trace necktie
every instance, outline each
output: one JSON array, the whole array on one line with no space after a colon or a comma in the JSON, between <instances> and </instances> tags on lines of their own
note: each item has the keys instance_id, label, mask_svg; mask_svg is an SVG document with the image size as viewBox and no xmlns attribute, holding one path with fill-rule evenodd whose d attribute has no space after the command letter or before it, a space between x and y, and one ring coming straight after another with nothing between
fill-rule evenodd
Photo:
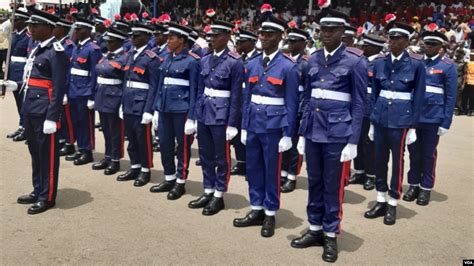
<instances>
[{"instance_id":1,"label":"necktie","mask_svg":"<svg viewBox=\"0 0 474 266\"><path fill-rule=\"evenodd\" d=\"M397 59L393 60L393 65L395 66L399 61L400 60Z\"/></svg>"},{"instance_id":2,"label":"necktie","mask_svg":"<svg viewBox=\"0 0 474 266\"><path fill-rule=\"evenodd\" d=\"M329 53L326 57L326 61L328 62L330 60L331 56Z\"/></svg>"},{"instance_id":3,"label":"necktie","mask_svg":"<svg viewBox=\"0 0 474 266\"><path fill-rule=\"evenodd\" d=\"M425 63L426 65L432 62L432 60L433 59L429 58L425 60Z\"/></svg>"},{"instance_id":4,"label":"necktie","mask_svg":"<svg viewBox=\"0 0 474 266\"><path fill-rule=\"evenodd\" d=\"M263 67L266 68L267 67L270 60L270 59L267 55L265 58L264 56L263 63Z\"/></svg>"},{"instance_id":5,"label":"necktie","mask_svg":"<svg viewBox=\"0 0 474 266\"><path fill-rule=\"evenodd\" d=\"M243 53L245 54L242 54L242 60L245 62L247 58L247 54Z\"/></svg>"}]
</instances>

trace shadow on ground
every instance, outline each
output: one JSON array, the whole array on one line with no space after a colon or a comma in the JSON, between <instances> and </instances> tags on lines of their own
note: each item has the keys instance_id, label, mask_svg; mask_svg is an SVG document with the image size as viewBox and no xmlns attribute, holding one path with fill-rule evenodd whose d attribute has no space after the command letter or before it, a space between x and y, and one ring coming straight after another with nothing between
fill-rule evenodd
<instances>
[{"instance_id":1,"label":"shadow on ground","mask_svg":"<svg viewBox=\"0 0 474 266\"><path fill-rule=\"evenodd\" d=\"M85 205L93 201L94 199L91 195L91 193L87 191L84 191L72 188L64 188L58 190L58 199L56 204L56 208L61 209L71 209Z\"/></svg>"}]
</instances>

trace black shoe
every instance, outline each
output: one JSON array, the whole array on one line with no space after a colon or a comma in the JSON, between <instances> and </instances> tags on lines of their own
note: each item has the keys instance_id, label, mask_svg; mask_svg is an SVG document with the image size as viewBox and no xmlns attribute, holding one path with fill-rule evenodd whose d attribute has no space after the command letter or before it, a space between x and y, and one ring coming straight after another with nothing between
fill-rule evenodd
<instances>
[{"instance_id":1,"label":"black shoe","mask_svg":"<svg viewBox=\"0 0 474 266\"><path fill-rule=\"evenodd\" d=\"M95 123L94 127L96 128L100 128L101 127L101 123L99 122L97 123Z\"/></svg>"},{"instance_id":2,"label":"black shoe","mask_svg":"<svg viewBox=\"0 0 474 266\"><path fill-rule=\"evenodd\" d=\"M33 193L31 193L27 195L23 195L19 197L18 196L17 203L22 204L32 204L36 202L37 202L38 198L37 195L32 192Z\"/></svg>"},{"instance_id":3,"label":"black shoe","mask_svg":"<svg viewBox=\"0 0 474 266\"><path fill-rule=\"evenodd\" d=\"M104 171L104 175L112 175L116 173L120 170L120 162L118 161L111 161L107 167Z\"/></svg>"},{"instance_id":4,"label":"black shoe","mask_svg":"<svg viewBox=\"0 0 474 266\"><path fill-rule=\"evenodd\" d=\"M261 236L264 237L271 237L274 235L275 227L275 216L269 216L265 215L265 216L261 230Z\"/></svg>"},{"instance_id":5,"label":"black shoe","mask_svg":"<svg viewBox=\"0 0 474 266\"><path fill-rule=\"evenodd\" d=\"M188 203L188 207L194 209L202 208L206 207L206 206L213 197L213 193L205 193L198 198L198 199L191 201Z\"/></svg>"},{"instance_id":6,"label":"black shoe","mask_svg":"<svg viewBox=\"0 0 474 266\"><path fill-rule=\"evenodd\" d=\"M17 142L21 141L25 141L26 139L26 134L24 128L20 133L13 137L13 141Z\"/></svg>"},{"instance_id":7,"label":"black shoe","mask_svg":"<svg viewBox=\"0 0 474 266\"><path fill-rule=\"evenodd\" d=\"M217 214L219 212L225 208L225 206L224 201L222 197L212 197L210 201L208 203L204 208L202 212L203 215L209 216Z\"/></svg>"},{"instance_id":8,"label":"black shoe","mask_svg":"<svg viewBox=\"0 0 474 266\"><path fill-rule=\"evenodd\" d=\"M471 117L472 116L474 115L474 111L471 110L467 112L467 116Z\"/></svg>"},{"instance_id":9,"label":"black shoe","mask_svg":"<svg viewBox=\"0 0 474 266\"><path fill-rule=\"evenodd\" d=\"M153 144L153 152L159 152L160 150L160 145L158 141L156 139Z\"/></svg>"},{"instance_id":10,"label":"black shoe","mask_svg":"<svg viewBox=\"0 0 474 266\"><path fill-rule=\"evenodd\" d=\"M408 201L411 202L418 198L418 196L420 192L420 188L417 186L410 186L407 192L404 194L403 199L404 201Z\"/></svg>"},{"instance_id":11,"label":"black shoe","mask_svg":"<svg viewBox=\"0 0 474 266\"><path fill-rule=\"evenodd\" d=\"M387 210L387 203L385 202L377 202L375 206L368 211L365 212L364 217L370 219L371 219L383 216L386 214Z\"/></svg>"},{"instance_id":12,"label":"black shoe","mask_svg":"<svg viewBox=\"0 0 474 266\"><path fill-rule=\"evenodd\" d=\"M55 202L39 201L35 203L27 210L27 213L31 215L36 214L42 213L55 206Z\"/></svg>"},{"instance_id":13,"label":"black shoe","mask_svg":"<svg viewBox=\"0 0 474 266\"><path fill-rule=\"evenodd\" d=\"M105 159L103 159L96 163L92 164L92 169L95 170L101 170L105 169L109 166L110 162L110 161L111 160L103 158Z\"/></svg>"},{"instance_id":14,"label":"black shoe","mask_svg":"<svg viewBox=\"0 0 474 266\"><path fill-rule=\"evenodd\" d=\"M24 131L24 128L18 128L17 130L12 133L6 135L8 136L5 137L9 138L13 138L17 135L21 133L21 131Z\"/></svg>"},{"instance_id":15,"label":"black shoe","mask_svg":"<svg viewBox=\"0 0 474 266\"><path fill-rule=\"evenodd\" d=\"M172 180L170 181L164 181L157 185L153 186L150 188L150 192L154 193L169 192L174 186L176 182L176 180Z\"/></svg>"},{"instance_id":16,"label":"black shoe","mask_svg":"<svg viewBox=\"0 0 474 266\"><path fill-rule=\"evenodd\" d=\"M327 262L331 262L331 263L336 261L338 257L337 240L337 238L335 237L331 237L325 236L324 241L324 247L322 257L323 260Z\"/></svg>"},{"instance_id":17,"label":"black shoe","mask_svg":"<svg viewBox=\"0 0 474 266\"><path fill-rule=\"evenodd\" d=\"M64 156L71 155L75 153L75 148L73 144L71 144L65 143L61 149L59 150L59 154L60 156Z\"/></svg>"},{"instance_id":18,"label":"black shoe","mask_svg":"<svg viewBox=\"0 0 474 266\"><path fill-rule=\"evenodd\" d=\"M140 172L140 168L130 168L127 172L118 176L116 180L119 181L127 181L134 180L136 179Z\"/></svg>"},{"instance_id":19,"label":"black shoe","mask_svg":"<svg viewBox=\"0 0 474 266\"><path fill-rule=\"evenodd\" d=\"M294 191L296 186L296 180L287 179L283 185L281 187L281 192L284 193L288 193Z\"/></svg>"},{"instance_id":20,"label":"black shoe","mask_svg":"<svg viewBox=\"0 0 474 266\"><path fill-rule=\"evenodd\" d=\"M363 186L364 190L373 190L375 187L375 178L373 177L367 177L367 178Z\"/></svg>"},{"instance_id":21,"label":"black shoe","mask_svg":"<svg viewBox=\"0 0 474 266\"><path fill-rule=\"evenodd\" d=\"M384 217L384 224L389 225L394 225L396 221L396 206L392 206L388 204L387 211Z\"/></svg>"},{"instance_id":22,"label":"black shoe","mask_svg":"<svg viewBox=\"0 0 474 266\"><path fill-rule=\"evenodd\" d=\"M201 163L199 159L197 161L196 159L195 165L197 166L201 166Z\"/></svg>"},{"instance_id":23,"label":"black shoe","mask_svg":"<svg viewBox=\"0 0 474 266\"><path fill-rule=\"evenodd\" d=\"M150 180L150 172L144 172L142 171L135 180L134 184L132 184L136 187L141 187L147 184Z\"/></svg>"},{"instance_id":24,"label":"black shoe","mask_svg":"<svg viewBox=\"0 0 474 266\"><path fill-rule=\"evenodd\" d=\"M87 164L91 162L93 162L93 158L92 153L91 151L83 151L81 155L78 159L74 160L74 165L83 165Z\"/></svg>"},{"instance_id":25,"label":"black shoe","mask_svg":"<svg viewBox=\"0 0 474 266\"><path fill-rule=\"evenodd\" d=\"M467 115L467 112L465 111L459 110L455 112L455 114L456 116Z\"/></svg>"},{"instance_id":26,"label":"black shoe","mask_svg":"<svg viewBox=\"0 0 474 266\"><path fill-rule=\"evenodd\" d=\"M421 206L425 206L429 204L430 198L430 192L432 192L428 190L420 189L420 192L417 199L416 204Z\"/></svg>"},{"instance_id":27,"label":"black shoe","mask_svg":"<svg viewBox=\"0 0 474 266\"><path fill-rule=\"evenodd\" d=\"M167 196L167 199L170 200L176 200L180 198L181 196L185 194L185 184L178 183L176 182L174 186L169 192Z\"/></svg>"},{"instance_id":28,"label":"black shoe","mask_svg":"<svg viewBox=\"0 0 474 266\"><path fill-rule=\"evenodd\" d=\"M264 210L252 210L243 218L238 218L234 219L233 224L236 227L244 227L262 225L264 220L265 216Z\"/></svg>"},{"instance_id":29,"label":"black shoe","mask_svg":"<svg viewBox=\"0 0 474 266\"><path fill-rule=\"evenodd\" d=\"M296 238L291 241L291 246L294 248L306 248L312 246L323 246L324 244L324 237L323 230L314 231L308 230L300 237Z\"/></svg>"},{"instance_id":30,"label":"black shoe","mask_svg":"<svg viewBox=\"0 0 474 266\"><path fill-rule=\"evenodd\" d=\"M353 174L349 179L349 184L364 184L367 178L368 177L364 174Z\"/></svg>"},{"instance_id":31,"label":"black shoe","mask_svg":"<svg viewBox=\"0 0 474 266\"><path fill-rule=\"evenodd\" d=\"M240 162L239 162L233 167L232 168L230 172L231 175L246 175L246 163Z\"/></svg>"},{"instance_id":32,"label":"black shoe","mask_svg":"<svg viewBox=\"0 0 474 266\"><path fill-rule=\"evenodd\" d=\"M75 154L68 155L65 157L66 161L74 161L80 158L82 154L81 150L74 153Z\"/></svg>"}]
</instances>

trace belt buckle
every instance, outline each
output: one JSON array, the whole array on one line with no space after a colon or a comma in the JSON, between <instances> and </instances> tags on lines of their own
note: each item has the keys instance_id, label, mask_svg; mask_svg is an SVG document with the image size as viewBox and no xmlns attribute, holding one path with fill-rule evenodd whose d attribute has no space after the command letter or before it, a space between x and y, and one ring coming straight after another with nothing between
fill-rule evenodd
<instances>
[{"instance_id":1,"label":"belt buckle","mask_svg":"<svg viewBox=\"0 0 474 266\"><path fill-rule=\"evenodd\" d=\"M387 94L387 98L393 100L395 95L395 92L393 91L387 91L388 95Z\"/></svg>"}]
</instances>

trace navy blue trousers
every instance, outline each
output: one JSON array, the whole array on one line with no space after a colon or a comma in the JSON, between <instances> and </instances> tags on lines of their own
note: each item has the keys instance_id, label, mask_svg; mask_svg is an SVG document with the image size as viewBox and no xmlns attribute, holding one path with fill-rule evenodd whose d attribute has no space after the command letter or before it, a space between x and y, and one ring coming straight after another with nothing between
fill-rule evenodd
<instances>
[{"instance_id":1,"label":"navy blue trousers","mask_svg":"<svg viewBox=\"0 0 474 266\"><path fill-rule=\"evenodd\" d=\"M59 162L58 140L56 134L43 134L43 125L46 118L45 116L36 116L24 115L24 124L28 148L31 156L32 166L32 178L34 191L40 201L54 202L56 198L58 182Z\"/></svg>"},{"instance_id":2,"label":"navy blue trousers","mask_svg":"<svg viewBox=\"0 0 474 266\"><path fill-rule=\"evenodd\" d=\"M340 162L341 153L346 144L344 143L314 143L310 139L306 139L305 151L308 176L308 197L307 214L310 225L318 225L322 226L325 232L340 233L340 225L342 218L342 205L344 193L344 187L350 168L350 161L344 163Z\"/></svg>"},{"instance_id":3,"label":"navy blue trousers","mask_svg":"<svg viewBox=\"0 0 474 266\"><path fill-rule=\"evenodd\" d=\"M17 83L18 87L18 90L14 91L13 92L14 97L17 108L17 110L19 117L19 125L20 127L24 126L23 123L23 117L21 113L22 104L24 100L24 89L20 91L20 89L23 84L24 83Z\"/></svg>"},{"instance_id":4,"label":"navy blue trousers","mask_svg":"<svg viewBox=\"0 0 474 266\"><path fill-rule=\"evenodd\" d=\"M61 127L58 135L60 142L65 142L69 144L74 144L75 140L74 132L73 127L72 120L69 103L65 105L63 105L63 112L61 115Z\"/></svg>"},{"instance_id":5,"label":"navy blue trousers","mask_svg":"<svg viewBox=\"0 0 474 266\"><path fill-rule=\"evenodd\" d=\"M203 185L205 189L214 189L223 192L227 192L228 187L228 183L230 179L230 142L226 140L226 125L208 125L198 122L198 139L199 153L203 174Z\"/></svg>"},{"instance_id":6,"label":"navy blue trousers","mask_svg":"<svg viewBox=\"0 0 474 266\"><path fill-rule=\"evenodd\" d=\"M99 115L105 142L105 158L117 161L124 157L124 121L120 119L118 113L111 113L99 112Z\"/></svg>"},{"instance_id":7,"label":"navy blue trousers","mask_svg":"<svg viewBox=\"0 0 474 266\"><path fill-rule=\"evenodd\" d=\"M165 175L172 175L176 174L177 178L186 180L189 172L189 165L191 154L191 146L194 136L184 134L184 128L187 117L187 113L172 113L160 112L159 116L158 127L159 140L160 144L161 159ZM177 158L178 162L176 168L175 157L175 151L177 151ZM175 144L177 141L177 148Z\"/></svg>"},{"instance_id":8,"label":"navy blue trousers","mask_svg":"<svg viewBox=\"0 0 474 266\"><path fill-rule=\"evenodd\" d=\"M361 129L360 137L359 142L357 148L357 156L354 160L354 166L355 170L362 170L366 173L364 174L372 176L375 175L375 156L374 151L375 153L374 143L369 139L368 134L370 127L370 121L368 117L364 117Z\"/></svg>"},{"instance_id":9,"label":"navy blue trousers","mask_svg":"<svg viewBox=\"0 0 474 266\"><path fill-rule=\"evenodd\" d=\"M88 109L87 104L88 97L79 97L77 98L69 98L69 101L74 133L75 137L76 137L78 149L81 151L92 151L95 147L95 121L94 119L95 115L95 111Z\"/></svg>"},{"instance_id":10,"label":"navy blue trousers","mask_svg":"<svg viewBox=\"0 0 474 266\"><path fill-rule=\"evenodd\" d=\"M417 139L414 143L408 146L410 162L410 169L408 173L408 183L411 185L419 185L425 189L432 189L434 186L436 175L435 171L437 156L437 147L439 140L439 136L437 133L439 124L420 124L418 128L416 129Z\"/></svg>"},{"instance_id":11,"label":"navy blue trousers","mask_svg":"<svg viewBox=\"0 0 474 266\"><path fill-rule=\"evenodd\" d=\"M124 114L125 133L129 141L127 149L130 159L131 165L135 165L140 164L142 168L153 168L152 138L151 131L151 123L145 124L141 124L142 116L130 115Z\"/></svg>"},{"instance_id":12,"label":"navy blue trousers","mask_svg":"<svg viewBox=\"0 0 474 266\"><path fill-rule=\"evenodd\" d=\"M385 128L374 124L375 163L376 181L376 190L380 192L388 192L389 196L395 199L400 199L402 192L402 188L404 165L404 154L407 129L391 128ZM390 151L392 155L392 175L390 185L390 191L387 183L388 177L388 166Z\"/></svg>"}]
</instances>

